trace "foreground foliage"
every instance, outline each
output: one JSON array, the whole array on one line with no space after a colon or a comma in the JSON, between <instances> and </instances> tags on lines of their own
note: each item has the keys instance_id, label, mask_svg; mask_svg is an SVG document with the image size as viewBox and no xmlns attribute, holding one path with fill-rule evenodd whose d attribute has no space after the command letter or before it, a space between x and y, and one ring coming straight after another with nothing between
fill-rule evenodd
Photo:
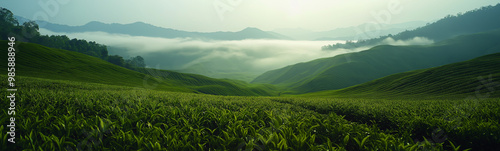
<instances>
[{"instance_id":1,"label":"foreground foliage","mask_svg":"<svg viewBox=\"0 0 500 151\"><path fill-rule=\"evenodd\" d=\"M355 100L270 97L235 97L156 91L127 87L18 77L19 88L16 104L16 144L7 143L7 129L4 124L0 125L1 141L0 150L176 150L420 150L424 149L435 150L463 149L471 143L482 143L488 146L498 144L498 124L500 103L496 100L478 101L475 109L461 112L452 109L455 102L445 100L425 101L381 100ZM423 137L429 137L430 130L437 127L443 129L448 137L442 142L425 141ZM453 128L456 121L441 118L464 114L463 112L470 113L468 117L461 119L461 124ZM2 110L0 123L6 123L9 117L6 110ZM8 106L7 101L2 101L0 106ZM469 142L461 140L465 137L471 138ZM3 90L2 95L8 95Z\"/></svg>"}]
</instances>

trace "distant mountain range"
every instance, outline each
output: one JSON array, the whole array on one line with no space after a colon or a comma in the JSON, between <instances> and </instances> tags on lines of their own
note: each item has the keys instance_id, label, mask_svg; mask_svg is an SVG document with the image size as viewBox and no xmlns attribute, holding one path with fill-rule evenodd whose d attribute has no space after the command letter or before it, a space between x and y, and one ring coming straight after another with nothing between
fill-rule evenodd
<instances>
[{"instance_id":1,"label":"distant mountain range","mask_svg":"<svg viewBox=\"0 0 500 151\"><path fill-rule=\"evenodd\" d=\"M381 30L375 31L377 29L366 31L366 27L371 25L367 23L356 26L342 28L332 29L334 30L316 32L304 29L298 28L294 29L288 28L290 29L279 29L273 30L273 32L288 36L294 39L299 40L359 40L355 39L358 32L376 33L373 37L373 38L390 34L396 34L402 32L406 30L410 30L426 25L427 22L423 21L413 21L411 22L400 23L392 24L378 24L381 26Z\"/></svg>"},{"instance_id":2,"label":"distant mountain range","mask_svg":"<svg viewBox=\"0 0 500 151\"><path fill-rule=\"evenodd\" d=\"M269 71L261 75L252 81L252 83L262 83L273 84L285 87L293 93L303 93L339 89L359 84L397 73L434 67L466 60L485 55L500 52L500 30L462 36L429 45L409 46L395 46L385 45L377 46L365 51L341 55L329 58L318 59L313 61L291 65L280 69Z\"/></svg>"},{"instance_id":3,"label":"distant mountain range","mask_svg":"<svg viewBox=\"0 0 500 151\"><path fill-rule=\"evenodd\" d=\"M160 27L149 24L142 22L137 22L129 24L120 24L116 23L108 24L100 22L94 21L88 23L84 25L78 26L73 26L57 24L52 23L44 21L37 21L40 27L54 32L70 33L93 32L103 32L115 34L122 34L134 36L156 37L165 38L192 38L196 39L217 40L232 40L255 39L280 39L287 40L292 38L274 32L264 31L257 28L249 27L237 32L192 32ZM15 17L20 21L28 21L25 18L18 16Z\"/></svg>"},{"instance_id":4,"label":"distant mountain range","mask_svg":"<svg viewBox=\"0 0 500 151\"><path fill-rule=\"evenodd\" d=\"M43 28L55 32L69 33L92 32L104 32L118 34L124 34L134 36L159 37L164 38L187 38L220 40L232 40L255 39L271 39L294 40L357 40L354 39L358 29L364 31L366 24L320 32L316 32L299 28L295 29L278 29L271 31L264 31L253 27L249 27L237 32L192 32L160 27L142 22L138 22L127 24L123 24L113 23L109 24L96 21L93 21L81 26L72 26L52 23L45 21L36 21ZM394 24L385 24L381 25L382 28L376 36L399 33L405 30L413 29L425 25L426 22L422 21L414 21L412 22ZM20 16L15 16L16 18L21 24L30 20ZM365 31L369 33L374 31Z\"/></svg>"}]
</instances>

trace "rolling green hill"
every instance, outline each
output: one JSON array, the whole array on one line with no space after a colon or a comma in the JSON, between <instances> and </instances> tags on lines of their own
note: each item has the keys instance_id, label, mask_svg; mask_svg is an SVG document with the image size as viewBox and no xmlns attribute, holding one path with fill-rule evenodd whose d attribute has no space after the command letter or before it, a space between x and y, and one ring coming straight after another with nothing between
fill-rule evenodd
<instances>
[{"instance_id":1,"label":"rolling green hill","mask_svg":"<svg viewBox=\"0 0 500 151\"><path fill-rule=\"evenodd\" d=\"M420 69L424 69L467 60L477 57L493 53L500 52L500 30L493 30L495 31L460 36L430 45L418 46L395 46L385 45L377 46L365 51L341 55L329 58L325 58L303 63L296 64L279 69L267 72L253 80L252 83L262 83L275 84L280 86L289 87L290 93L303 93L339 89L359 84L397 73Z\"/></svg>"},{"instance_id":2,"label":"rolling green hill","mask_svg":"<svg viewBox=\"0 0 500 151\"><path fill-rule=\"evenodd\" d=\"M316 92L317 93L305 94L311 96L346 95L352 96L355 95L379 95L383 94L388 95L428 95L432 96L449 95L457 95L464 94L473 95L477 97L500 97L500 93L497 87L500 87L500 83L497 82L500 77L500 53L495 53L470 60L427 69L416 70L392 75L362 84L339 90Z\"/></svg>"},{"instance_id":3,"label":"rolling green hill","mask_svg":"<svg viewBox=\"0 0 500 151\"><path fill-rule=\"evenodd\" d=\"M38 77L39 78L75 81L137 87L142 87L146 88L179 92L190 92L220 95L241 95L245 96L262 95L271 95L268 91L260 89L255 85L240 85L230 81L220 80L198 75L190 74L184 74L170 71L149 69L142 69L141 73L117 66L103 60L80 53L60 49L56 49L30 43L18 43L16 46L16 76ZM7 69L7 57L0 57L0 68ZM1 41L0 50L7 50L7 41ZM7 74L7 70L1 70L0 74Z\"/></svg>"},{"instance_id":4,"label":"rolling green hill","mask_svg":"<svg viewBox=\"0 0 500 151\"><path fill-rule=\"evenodd\" d=\"M274 95L275 87L271 85L261 84L247 84L249 83L225 79L215 79L207 77L202 75L182 73L164 70L152 69L138 69L138 72L153 76L162 80L163 80L190 88L202 93L208 94L225 95L260 95L267 96Z\"/></svg>"}]
</instances>

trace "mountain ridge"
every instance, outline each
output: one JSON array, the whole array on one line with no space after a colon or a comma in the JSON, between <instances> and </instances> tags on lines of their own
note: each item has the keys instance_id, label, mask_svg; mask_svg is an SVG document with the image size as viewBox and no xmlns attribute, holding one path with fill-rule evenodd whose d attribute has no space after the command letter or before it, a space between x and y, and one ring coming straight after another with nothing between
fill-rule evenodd
<instances>
[{"instance_id":1,"label":"mountain ridge","mask_svg":"<svg viewBox=\"0 0 500 151\"><path fill-rule=\"evenodd\" d=\"M110 23L110 24L97 21L92 21L85 24L77 26L72 26L52 23L45 21L36 21L40 26L42 28L55 32L69 33L88 32L104 32L116 34L124 34L134 36L159 37L162 38L190 38L210 40L233 40L256 39L268 39L291 40L292 38L274 32L270 32L264 31L254 27L248 27L240 31L234 32L223 31L211 32L202 32L184 31L170 28L166 28L153 25L148 23L142 22L136 22L127 24L115 23ZM18 19L23 17L17 16Z\"/></svg>"},{"instance_id":2,"label":"mountain ridge","mask_svg":"<svg viewBox=\"0 0 500 151\"><path fill-rule=\"evenodd\" d=\"M287 89L293 93L303 93L339 89L359 84L393 74L408 71L433 67L463 61L491 53L500 52L500 42L500 30L493 31L480 33L455 37L455 38L429 45L399 46L383 45L377 46L361 52L345 54L333 57L319 59L308 62L295 64L279 69L268 71L255 79L250 83L260 83L273 84L291 88Z\"/></svg>"}]
</instances>

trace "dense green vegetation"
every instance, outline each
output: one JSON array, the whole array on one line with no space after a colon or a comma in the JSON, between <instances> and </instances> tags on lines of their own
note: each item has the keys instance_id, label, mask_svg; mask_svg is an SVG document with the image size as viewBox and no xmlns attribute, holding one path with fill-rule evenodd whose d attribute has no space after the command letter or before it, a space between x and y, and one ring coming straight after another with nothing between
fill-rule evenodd
<instances>
[{"instance_id":1,"label":"dense green vegetation","mask_svg":"<svg viewBox=\"0 0 500 151\"><path fill-rule=\"evenodd\" d=\"M389 75L413 70L429 68L471 59L496 52L500 52L500 42L500 30L493 30L495 31L460 36L447 40L429 45L419 46L395 46L385 45L377 46L365 51L335 56L336 57L318 59L308 62L296 64L279 69L267 72L255 79L252 83L262 83L275 84L286 87L293 93L316 92L316 91L340 89L377 79Z\"/></svg>"},{"instance_id":2,"label":"dense green vegetation","mask_svg":"<svg viewBox=\"0 0 500 151\"><path fill-rule=\"evenodd\" d=\"M56 49L30 43L22 43L18 42L16 46L17 47L16 62L16 75L35 77L50 79L58 79L94 83L98 83L136 87L145 87L151 89L165 90L179 92L192 92L223 95L241 95L245 96L254 95L274 95L271 88L264 90L258 85L248 86L225 80L220 80L198 75L189 74L185 74L169 71L142 68L138 68L134 71L114 65L101 59L75 52L60 49ZM7 68L7 58L2 57L1 60L0 68ZM0 49L7 50L7 41L1 41ZM2 70L0 73L6 75L8 70Z\"/></svg>"},{"instance_id":3,"label":"dense green vegetation","mask_svg":"<svg viewBox=\"0 0 500 151\"><path fill-rule=\"evenodd\" d=\"M255 97L217 96L202 94L156 91L158 90L211 93L218 93L239 90L235 85L247 88L254 93L260 93L255 89L272 90L273 86L263 85L251 90L252 85L243 82L224 80L216 80L197 75L185 74L161 70L143 69L138 72L119 67L100 59L75 52L51 48L29 43L19 43L17 47L17 99L16 103L17 135L17 144L7 144L7 129L4 125L0 126L2 144L0 149L5 150L140 150L322 150L447 150L471 148L481 150L488 150L498 147L500 132L498 125L500 106L498 99L470 98L465 100L453 99L428 100L417 97L402 100L392 97L385 99L347 98L350 93L344 93L346 99L298 97ZM484 63L484 68L470 75L493 73L499 67L493 66L500 56L496 54L457 64L462 70L473 69ZM157 90L146 89L142 82L143 77L151 77L151 83L157 82ZM6 111L2 111L0 123L5 123L9 120ZM447 69L453 70L457 65L451 64ZM7 101L2 101L0 106L8 106ZM221 90L211 87L203 89L204 86L221 87ZM1 91L2 95L8 95L8 91ZM440 67L428 70L441 71ZM0 85L8 85L4 79ZM2 49L8 45L3 41ZM6 79L3 72L0 78ZM247 93L243 91L229 93Z\"/></svg>"},{"instance_id":4,"label":"dense green vegetation","mask_svg":"<svg viewBox=\"0 0 500 151\"><path fill-rule=\"evenodd\" d=\"M6 9L0 7L0 27L3 27L1 28L0 29L0 35L2 38L0 39L6 39L3 37L7 37L9 33L14 31L18 31L21 29L19 28L15 28L14 24L15 25L19 25L18 21L16 19L13 14L10 10Z\"/></svg>"},{"instance_id":5,"label":"dense green vegetation","mask_svg":"<svg viewBox=\"0 0 500 151\"><path fill-rule=\"evenodd\" d=\"M448 39L459 35L470 34L479 32L483 32L500 28L500 22L498 19L498 14L500 14L500 3L495 6L488 6L455 15L449 15L435 22L419 28L412 30L408 31L408 30L395 35L389 35L371 39L363 39L366 37L360 37L357 42L352 42L344 44L337 44L324 46L322 50L333 50L341 48L349 49L358 47L362 47L380 45L382 41L390 37L396 40L407 40L411 39L415 37L425 37L431 39L435 41L440 41Z\"/></svg>"},{"instance_id":6,"label":"dense green vegetation","mask_svg":"<svg viewBox=\"0 0 500 151\"><path fill-rule=\"evenodd\" d=\"M474 102L476 106L473 110L463 103L455 100L394 100L336 99L257 97L236 97L168 92L118 86L22 77L17 77L19 86L16 114L17 124L16 133L18 133L17 144L7 144L6 126L0 126L2 150L21 149L36 150L59 150L63 149L80 150L196 150L244 150L248 149L263 150L419 150L425 149L450 150L454 148L481 147L485 149L498 147L498 113L500 106L498 99L483 100ZM433 129L438 127L445 131L447 138L441 142L431 143ZM3 110L0 122L5 123L9 118ZM2 101L0 106L7 106L8 102ZM5 96L8 92L2 90L1 95ZM7 85L4 80L1 85ZM345 119L360 119L351 121ZM425 136L429 141L424 141ZM456 109L457 105L461 110Z\"/></svg>"},{"instance_id":7,"label":"dense green vegetation","mask_svg":"<svg viewBox=\"0 0 500 151\"><path fill-rule=\"evenodd\" d=\"M498 98L480 98L472 97L457 99L422 99L416 96L411 97L389 98L378 97L377 99L355 98L326 98L322 99L316 98L299 98L295 97L274 99L279 102L291 104L323 114L335 113L342 116L349 121L363 123L374 126L384 130L389 130L385 133L399 134L405 137L410 137L415 141L422 141L427 140L436 143L443 143L447 144L451 143L463 146L460 148L471 148L475 150L493 150L499 147L500 137L499 117L500 106L500 102Z\"/></svg>"},{"instance_id":8,"label":"dense green vegetation","mask_svg":"<svg viewBox=\"0 0 500 151\"><path fill-rule=\"evenodd\" d=\"M484 97L500 97L500 93L495 93L496 87L500 87L500 83L496 82L500 77L500 53L495 53L470 60L438 67L407 72L392 75L362 84L339 90L316 92L317 93L304 94L308 96L329 96L336 95L340 96L348 94L353 98L353 95L364 96L368 96L376 94L376 96L384 95L389 96L393 95L398 96L402 95L441 96L447 98L468 95L478 95Z\"/></svg>"},{"instance_id":9,"label":"dense green vegetation","mask_svg":"<svg viewBox=\"0 0 500 151\"><path fill-rule=\"evenodd\" d=\"M20 25L14 15L10 10L0 7L0 27L6 30L0 30L0 40L7 40L8 37L16 37L16 41L28 42L35 43L54 48L64 49L72 51L78 52L103 59L107 58L108 53L105 45L103 45L93 42L87 42L86 40L76 39L70 39L64 35L56 36L40 35L39 30L39 25L34 21L29 21L25 22Z\"/></svg>"},{"instance_id":10,"label":"dense green vegetation","mask_svg":"<svg viewBox=\"0 0 500 151\"><path fill-rule=\"evenodd\" d=\"M117 55L108 56L107 46L97 43L93 41L88 41L81 39L70 39L65 35L41 35L39 32L39 25L34 21L30 21L26 19L21 25L14 15L10 10L0 7L0 27L3 27L0 30L0 40L7 40L8 37L16 37L16 41L35 43L38 44L53 48L62 49L73 51L81 53L103 59L116 65L130 69L134 69L138 67L145 67L144 60L142 57L138 56L127 59Z\"/></svg>"},{"instance_id":11,"label":"dense green vegetation","mask_svg":"<svg viewBox=\"0 0 500 151\"><path fill-rule=\"evenodd\" d=\"M496 93L491 93L490 98L476 96L465 99L430 99L420 96L399 94L391 97L378 97L371 99L365 96L350 96L358 92L344 93L343 97L335 98L291 97L249 97L225 96L159 91L141 88L138 78L148 75L155 81L163 82L170 79L169 85L159 84L158 90L194 92L190 87L198 87L200 83L237 90L226 83L231 83L247 87L252 87L244 82L230 81L203 81L206 77L160 70L144 69L140 73L113 65L97 58L70 51L55 49L28 43L18 44L18 62L17 91L16 114L17 124L16 131L18 135L15 145L7 144L7 129L4 125L0 126L2 144L0 150L91 150L252 150L440 150L450 150L471 148L477 150L490 150L498 147L500 104ZM467 75L472 76L493 73L493 78L498 77L496 63L500 55L494 54L469 61L427 70L436 74L459 68L465 72L475 69L481 69ZM8 119L7 112L3 110L0 123L6 123ZM459 73L446 78L462 80ZM261 85L262 89L272 89L272 86ZM7 101L2 101L0 106L8 106ZM419 74L411 74L417 79L421 79ZM108 69L106 74L98 74L105 71L100 68ZM426 73L425 69L413 72ZM3 80L1 85L6 85L8 81ZM25 76L41 77L46 79L33 78ZM7 95L8 91L2 91L2 95ZM213 91L218 89L208 88L206 90ZM4 72L0 78L6 79ZM180 87L176 84L181 84L186 87ZM115 76L114 79L105 75Z\"/></svg>"},{"instance_id":12,"label":"dense green vegetation","mask_svg":"<svg viewBox=\"0 0 500 151\"><path fill-rule=\"evenodd\" d=\"M27 22L20 26L9 11L0 7L0 28L0 36L27 31L54 48L26 42L16 42L16 79L15 122L16 144L8 143L10 116L7 109L0 112L0 150L298 150L470 150L494 150L500 148L500 95L498 91L500 74L500 30L461 36L424 46L376 46L366 51L306 62L268 72L254 80L255 85L236 80L208 78L200 75L146 68L142 57L138 56L127 60L118 55L108 56L105 46L83 40L70 40L65 36L40 36L35 22ZM498 10L496 5L455 17L451 16L416 31L432 32L435 26L444 26L464 18L473 18L481 13ZM252 28L240 32L252 36L277 36ZM14 92L0 91L3 98L0 107L11 107L11 101L3 101ZM7 57L0 57L0 68L7 69ZM8 50L7 41L0 40L0 50ZM0 79L7 79L7 70L0 70ZM214 33L226 38L234 33ZM289 93L316 92L296 96ZM1 80L0 85L7 86L8 80ZM146 26L141 23L122 26ZM491 27L486 25L478 29L485 30ZM471 28L465 32L474 32L477 28ZM40 41L32 37L31 42ZM445 32L444 36L455 34ZM99 23L90 23L95 27Z\"/></svg>"}]
</instances>

